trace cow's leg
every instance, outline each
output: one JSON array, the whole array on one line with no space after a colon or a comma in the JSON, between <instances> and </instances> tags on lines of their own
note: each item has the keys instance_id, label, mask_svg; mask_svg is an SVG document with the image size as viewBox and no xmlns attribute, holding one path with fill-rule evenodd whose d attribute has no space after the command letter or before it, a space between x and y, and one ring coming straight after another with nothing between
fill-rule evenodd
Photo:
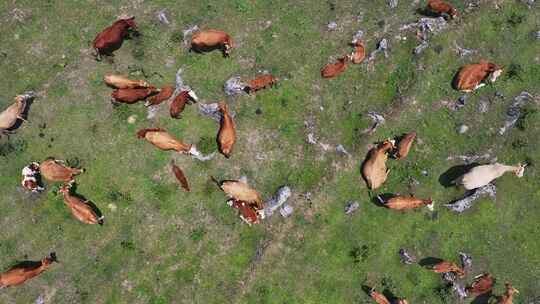
<instances>
[{"instance_id":1,"label":"cow's leg","mask_svg":"<svg viewBox=\"0 0 540 304\"><path fill-rule=\"evenodd\" d=\"M485 83L481 83L477 85L474 89L475 90L479 89L480 88L485 86L486 84Z\"/></svg>"},{"instance_id":2,"label":"cow's leg","mask_svg":"<svg viewBox=\"0 0 540 304\"><path fill-rule=\"evenodd\" d=\"M25 122L29 122L27 120L20 115L17 115L17 119L19 119Z\"/></svg>"}]
</instances>

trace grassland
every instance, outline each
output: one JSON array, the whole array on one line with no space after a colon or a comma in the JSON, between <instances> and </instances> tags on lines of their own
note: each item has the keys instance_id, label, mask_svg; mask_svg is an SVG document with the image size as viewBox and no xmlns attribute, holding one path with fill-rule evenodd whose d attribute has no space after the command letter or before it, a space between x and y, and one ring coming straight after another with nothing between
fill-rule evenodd
<instances>
[{"instance_id":1,"label":"grassland","mask_svg":"<svg viewBox=\"0 0 540 304\"><path fill-rule=\"evenodd\" d=\"M0 109L8 105L15 94L34 89L39 96L29 110L28 121L13 136L0 138L0 269L7 269L18 260L37 260L55 250L61 263L24 286L0 291L0 303L32 303L41 294L51 303L371 303L361 286L366 285L387 290L414 303L452 303L456 300L444 290L439 276L417 266L401 265L397 250L406 246L417 256L457 260L457 251L469 252L474 258L474 274L489 272L497 277L496 294L500 294L507 279L521 291L514 303L536 303L540 296L540 208L538 103L531 103L526 117L503 137L497 135L513 97L524 90L540 95L540 43L532 34L540 28L540 10L515 1L483 1L431 40L431 47L417 57L410 52L417 44L413 33L398 32L399 25L417 20L419 4L403 0L393 11L382 1L361 0L357 1L183 1L43 1L0 1ZM188 107L182 120L173 120L164 115L148 122L143 105L113 107L109 101L110 90L101 82L104 74L113 72L143 78L159 86L172 83L178 67L185 66L184 78L205 102L223 99L223 82L234 74L249 78L266 69L283 79L276 88L230 101L240 135L232 159L220 157L202 163L185 156L159 151L134 136L139 127L161 126L206 152L215 151L216 122L198 114L195 106ZM532 164L520 180L509 174L497 181L497 200L480 199L470 211L456 216L441 205L461 196L462 190L441 186L439 176L458 162L446 161L449 155L478 154L489 152L501 162L512 164L526 159ZM43 160L51 155L88 169L78 180L77 192L92 200L106 216L105 226L84 226L72 218L52 183L42 195L30 195L19 189L21 168L33 160ZM295 212L290 218L272 217L259 226L247 227L225 203L225 197L209 179L210 175L226 179L244 175L268 199L281 184L292 187ZM380 192L369 192L360 177L360 165L371 143L415 129L420 138L407 160L390 162L391 176ZM493 60L513 72L504 74L496 83L471 94L465 107L457 112L440 105L442 100L455 100L461 95L451 88L451 79L460 66L483 58ZM320 79L319 71L330 59L349 51L348 42L358 29L364 30L369 52L382 37L390 40L390 57L378 56L372 72L363 65L352 67L333 81ZM95 62L90 53L91 40L121 13L135 14L142 36L125 42L112 62ZM203 55L191 54L181 42L183 29L195 24L205 28L220 28L232 34L238 46L228 60L216 52ZM432 197L436 203L436 215L425 210L403 213L392 212L371 203L377 193L408 193ZM352 155L348 157L307 144L305 122L312 123L318 140L332 145L343 144ZM190 194L181 191L167 168L171 158L184 170L194 190ZM371 123L364 114L368 111L390 113L385 124L370 136L360 133ZM346 216L343 211L348 200L357 200L362 206L353 216ZM460 59L453 43L479 51ZM165 8L172 25L158 23L156 12ZM490 101L489 112L480 115L478 106L481 101ZM469 132L460 136L455 130L460 123L470 126ZM453 1L462 13L470 1ZM339 29L329 32L325 24L336 20ZM138 122L131 126L125 119L137 114ZM494 98L495 92L503 93L505 98Z\"/></svg>"}]
</instances>

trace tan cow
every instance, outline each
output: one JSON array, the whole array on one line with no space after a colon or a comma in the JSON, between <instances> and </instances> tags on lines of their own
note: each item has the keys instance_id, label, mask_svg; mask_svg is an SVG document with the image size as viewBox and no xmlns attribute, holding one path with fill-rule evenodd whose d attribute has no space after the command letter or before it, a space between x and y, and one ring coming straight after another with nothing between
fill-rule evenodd
<instances>
[{"instance_id":1,"label":"tan cow","mask_svg":"<svg viewBox=\"0 0 540 304\"><path fill-rule=\"evenodd\" d=\"M123 76L119 75L107 74L109 75L104 76L104 82L108 85L115 88L120 89L128 89L147 88L150 86L146 81L142 80L131 80Z\"/></svg>"},{"instance_id":2,"label":"tan cow","mask_svg":"<svg viewBox=\"0 0 540 304\"><path fill-rule=\"evenodd\" d=\"M71 212L74 217L81 222L87 224L98 224L102 225L104 217L102 216L98 216L93 207L88 204L88 201L86 201L77 196L70 194L72 182L62 186L58 191L63 194L64 202Z\"/></svg>"},{"instance_id":3,"label":"tan cow","mask_svg":"<svg viewBox=\"0 0 540 304\"><path fill-rule=\"evenodd\" d=\"M490 275L491 274L486 273L481 275L477 276L472 284L466 287L466 292L474 296L477 296L482 295L487 293L491 293L493 286L495 282L495 278Z\"/></svg>"},{"instance_id":4,"label":"tan cow","mask_svg":"<svg viewBox=\"0 0 540 304\"><path fill-rule=\"evenodd\" d=\"M20 285L33 278L39 275L46 270L51 266L53 262L57 261L55 253L51 253L50 256L45 258L38 262L28 261L16 265L7 271L0 274L0 289Z\"/></svg>"},{"instance_id":5,"label":"tan cow","mask_svg":"<svg viewBox=\"0 0 540 304\"><path fill-rule=\"evenodd\" d=\"M459 277L464 277L466 274L464 270L453 262L446 261L442 261L442 262L436 264L432 266L431 265L431 270L436 273L445 273L452 272L456 273Z\"/></svg>"},{"instance_id":6,"label":"tan cow","mask_svg":"<svg viewBox=\"0 0 540 304\"><path fill-rule=\"evenodd\" d=\"M519 178L523 176L526 165L521 163L516 166L510 166L498 163L494 164L475 166L462 176L458 178L455 182L458 185L463 185L465 189L470 190L474 189L479 188L486 185L505 174L507 172L512 172Z\"/></svg>"},{"instance_id":7,"label":"tan cow","mask_svg":"<svg viewBox=\"0 0 540 304\"><path fill-rule=\"evenodd\" d=\"M455 18L459 15L458 14L457 10L451 5L444 1L440 0L428 0L427 6L427 10L433 13L440 15L446 14L450 16L451 18Z\"/></svg>"},{"instance_id":8,"label":"tan cow","mask_svg":"<svg viewBox=\"0 0 540 304\"><path fill-rule=\"evenodd\" d=\"M178 152L187 154L192 152L193 145L189 144L186 144L177 139L163 129L157 128L151 129L142 129L137 132L137 137L140 139L145 139L153 145L162 150L166 151L173 150Z\"/></svg>"},{"instance_id":9,"label":"tan cow","mask_svg":"<svg viewBox=\"0 0 540 304\"><path fill-rule=\"evenodd\" d=\"M25 109L27 104L28 96L24 95L19 95L15 97L15 102L0 113L0 133L6 133L10 128L14 127L18 120L26 121L26 119L22 117L22 113L23 113Z\"/></svg>"},{"instance_id":10,"label":"tan cow","mask_svg":"<svg viewBox=\"0 0 540 304\"><path fill-rule=\"evenodd\" d=\"M243 201L248 203L253 206L256 210L261 211L264 209L262 197L261 197L260 193L251 187L245 182L237 180L227 180L220 182L212 177L212 178L218 185L229 197L239 201Z\"/></svg>"},{"instance_id":11,"label":"tan cow","mask_svg":"<svg viewBox=\"0 0 540 304\"><path fill-rule=\"evenodd\" d=\"M497 304L513 304L513 297L515 293L519 293L519 291L512 286L511 283L507 282L505 285L506 289L505 293L497 299Z\"/></svg>"},{"instance_id":12,"label":"tan cow","mask_svg":"<svg viewBox=\"0 0 540 304\"><path fill-rule=\"evenodd\" d=\"M84 172L84 169L82 169L67 167L62 160L58 160L51 157L45 160L45 161L41 163L40 168L41 175L47 180L55 182L69 182L73 180L75 176L80 174Z\"/></svg>"},{"instance_id":13,"label":"tan cow","mask_svg":"<svg viewBox=\"0 0 540 304\"><path fill-rule=\"evenodd\" d=\"M416 137L416 132L411 132L402 136L397 145L396 153L394 154L397 159L401 159L406 158L408 154L413 143Z\"/></svg>"},{"instance_id":14,"label":"tan cow","mask_svg":"<svg viewBox=\"0 0 540 304\"><path fill-rule=\"evenodd\" d=\"M232 152L232 150L236 141L236 135L235 124L232 118L229 113L227 104L223 100L219 104L219 110L222 114L219 132L218 131L217 141L219 145L219 149L222 154L227 158L229 158Z\"/></svg>"},{"instance_id":15,"label":"tan cow","mask_svg":"<svg viewBox=\"0 0 540 304\"><path fill-rule=\"evenodd\" d=\"M223 31L211 29L195 33L192 38L191 45L191 50L198 52L203 52L210 51L216 49L221 49L224 57L228 57L234 45L233 41L230 35Z\"/></svg>"},{"instance_id":16,"label":"tan cow","mask_svg":"<svg viewBox=\"0 0 540 304\"><path fill-rule=\"evenodd\" d=\"M389 170L387 170L386 163L388 157L387 153L393 149L394 149L394 144L391 140L386 140L381 144L374 148L369 151L365 161L364 162L362 168L362 174L367 184L368 188L373 190L378 188L386 181L388 174Z\"/></svg>"},{"instance_id":17,"label":"tan cow","mask_svg":"<svg viewBox=\"0 0 540 304\"><path fill-rule=\"evenodd\" d=\"M502 74L502 68L496 64L492 63L483 60L479 62L481 63L467 65L461 68L454 80L454 88L460 91L465 92L471 92L486 85L484 81L488 80L491 82L495 82L498 77Z\"/></svg>"},{"instance_id":18,"label":"tan cow","mask_svg":"<svg viewBox=\"0 0 540 304\"><path fill-rule=\"evenodd\" d=\"M433 210L433 201L430 199L422 199L416 198L412 196L397 196L387 200L384 206L390 209L401 210L405 210L412 209L424 206L426 206L431 210Z\"/></svg>"}]
</instances>

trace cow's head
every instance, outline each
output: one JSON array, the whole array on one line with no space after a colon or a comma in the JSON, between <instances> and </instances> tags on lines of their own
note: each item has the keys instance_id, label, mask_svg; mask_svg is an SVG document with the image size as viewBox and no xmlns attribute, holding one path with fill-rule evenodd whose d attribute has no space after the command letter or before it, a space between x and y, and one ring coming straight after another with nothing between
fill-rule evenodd
<instances>
[{"instance_id":1,"label":"cow's head","mask_svg":"<svg viewBox=\"0 0 540 304\"><path fill-rule=\"evenodd\" d=\"M523 178L525 167L528 165L525 163L520 163L520 165L519 163L515 172L516 176L521 178L522 176Z\"/></svg>"},{"instance_id":2,"label":"cow's head","mask_svg":"<svg viewBox=\"0 0 540 304\"><path fill-rule=\"evenodd\" d=\"M458 11L454 8L451 8L449 12L449 14L452 19L457 18L459 14L458 15Z\"/></svg>"},{"instance_id":3,"label":"cow's head","mask_svg":"<svg viewBox=\"0 0 540 304\"><path fill-rule=\"evenodd\" d=\"M489 78L490 82L495 82L500 75L501 75L503 71L501 67L495 65L495 67L491 70L493 70L490 75Z\"/></svg>"},{"instance_id":4,"label":"cow's head","mask_svg":"<svg viewBox=\"0 0 540 304\"><path fill-rule=\"evenodd\" d=\"M138 31L138 29L137 25L134 20L136 18L134 16L127 18L123 19L128 28L130 28L135 31Z\"/></svg>"},{"instance_id":5,"label":"cow's head","mask_svg":"<svg viewBox=\"0 0 540 304\"><path fill-rule=\"evenodd\" d=\"M47 267L51 265L54 262L58 262L57 257L55 252L51 252L49 256L41 260L43 266Z\"/></svg>"},{"instance_id":6,"label":"cow's head","mask_svg":"<svg viewBox=\"0 0 540 304\"><path fill-rule=\"evenodd\" d=\"M505 283L506 291L506 292L508 296L512 296L515 293L519 293L519 290L518 290L511 285L511 283L507 282Z\"/></svg>"}]
</instances>

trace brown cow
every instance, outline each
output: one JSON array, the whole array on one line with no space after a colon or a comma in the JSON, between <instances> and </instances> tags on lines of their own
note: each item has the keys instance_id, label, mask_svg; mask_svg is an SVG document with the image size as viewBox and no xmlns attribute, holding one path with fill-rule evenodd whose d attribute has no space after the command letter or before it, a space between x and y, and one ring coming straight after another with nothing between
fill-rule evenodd
<instances>
[{"instance_id":1,"label":"brown cow","mask_svg":"<svg viewBox=\"0 0 540 304\"><path fill-rule=\"evenodd\" d=\"M363 62L365 58L366 53L365 52L365 47L362 41L357 41L353 44L354 50L351 55L351 60L353 64L359 64Z\"/></svg>"},{"instance_id":2,"label":"brown cow","mask_svg":"<svg viewBox=\"0 0 540 304\"><path fill-rule=\"evenodd\" d=\"M14 127L18 120L27 121L22 116L27 104L28 97L24 95L19 95L15 97L15 102L0 113L0 133L6 133L10 128Z\"/></svg>"},{"instance_id":3,"label":"brown cow","mask_svg":"<svg viewBox=\"0 0 540 304\"><path fill-rule=\"evenodd\" d=\"M50 256L45 258L38 262L32 261L26 261L18 264L14 266L6 272L0 274L0 289L20 285L33 278L37 276L46 270L51 266L53 262L57 262L56 254L54 252L50 254Z\"/></svg>"},{"instance_id":4,"label":"brown cow","mask_svg":"<svg viewBox=\"0 0 540 304\"><path fill-rule=\"evenodd\" d=\"M71 194L70 192L72 183L69 183L62 186L58 191L63 194L64 202L71 212L74 217L81 222L87 224L98 224L102 225L104 217L102 216L98 216L96 212L91 205L88 204L88 201L86 201L77 196Z\"/></svg>"},{"instance_id":5,"label":"brown cow","mask_svg":"<svg viewBox=\"0 0 540 304\"><path fill-rule=\"evenodd\" d=\"M339 58L337 62L335 63L327 64L321 71L321 76L324 78L332 78L340 74L346 70L348 61L350 60L350 56L344 56L340 58Z\"/></svg>"},{"instance_id":6,"label":"brown cow","mask_svg":"<svg viewBox=\"0 0 540 304\"><path fill-rule=\"evenodd\" d=\"M505 293L497 299L497 304L513 304L513 296L515 293L519 293L519 291L512 286L511 283L507 282L505 285L506 289Z\"/></svg>"},{"instance_id":7,"label":"brown cow","mask_svg":"<svg viewBox=\"0 0 540 304\"><path fill-rule=\"evenodd\" d=\"M171 86L164 86L159 90L161 91L157 94L149 98L149 99L146 103L145 101L145 106L147 106L158 105L167 100L172 96L175 90L175 87Z\"/></svg>"},{"instance_id":8,"label":"brown cow","mask_svg":"<svg viewBox=\"0 0 540 304\"><path fill-rule=\"evenodd\" d=\"M40 165L36 162L32 162L31 164L23 168L22 173L23 179L21 183L24 188L29 191L36 193L43 191L44 189L40 184Z\"/></svg>"},{"instance_id":9,"label":"brown cow","mask_svg":"<svg viewBox=\"0 0 540 304\"><path fill-rule=\"evenodd\" d=\"M129 89L115 89L111 95L113 103L118 102L120 103L133 104L139 101L144 100L150 96L159 92L155 87L151 86L147 88Z\"/></svg>"},{"instance_id":10,"label":"brown cow","mask_svg":"<svg viewBox=\"0 0 540 304\"><path fill-rule=\"evenodd\" d=\"M108 85L115 88L120 89L128 89L143 88L147 88L150 86L146 81L142 80L131 80L123 76L119 75L118 75L109 74L104 76L104 82Z\"/></svg>"},{"instance_id":11,"label":"brown cow","mask_svg":"<svg viewBox=\"0 0 540 304\"><path fill-rule=\"evenodd\" d=\"M211 51L215 49L221 49L224 57L228 57L230 54L232 48L234 48L234 44L232 39L230 35L223 31L211 29L195 33L192 38L191 45L191 50L198 52L202 52Z\"/></svg>"},{"instance_id":12,"label":"brown cow","mask_svg":"<svg viewBox=\"0 0 540 304\"><path fill-rule=\"evenodd\" d=\"M483 60L479 62L481 63L467 65L461 68L459 72L456 74L453 85L455 89L464 92L471 92L486 85L484 81L488 80L491 82L495 82L497 78L501 75L502 71L501 67L493 63Z\"/></svg>"},{"instance_id":13,"label":"brown cow","mask_svg":"<svg viewBox=\"0 0 540 304\"><path fill-rule=\"evenodd\" d=\"M244 89L247 93L251 93L265 88L269 86L273 86L277 83L277 79L273 76L270 74L263 74L265 75L261 75L250 81L249 81L248 85Z\"/></svg>"},{"instance_id":14,"label":"brown cow","mask_svg":"<svg viewBox=\"0 0 540 304\"><path fill-rule=\"evenodd\" d=\"M369 294L370 297L378 304L391 304L391 303L383 294L376 292L373 290L371 290Z\"/></svg>"},{"instance_id":15,"label":"brown cow","mask_svg":"<svg viewBox=\"0 0 540 304\"><path fill-rule=\"evenodd\" d=\"M51 157L45 160L45 161L41 163L40 167L41 175L47 180L55 182L69 182L73 180L75 176L84 172L84 169L72 168L64 165L64 161L55 159Z\"/></svg>"},{"instance_id":16,"label":"brown cow","mask_svg":"<svg viewBox=\"0 0 540 304\"><path fill-rule=\"evenodd\" d=\"M394 154L397 159L401 159L406 158L408 154L413 143L416 137L416 132L410 132L410 133L403 135L397 144L397 148Z\"/></svg>"},{"instance_id":17,"label":"brown cow","mask_svg":"<svg viewBox=\"0 0 540 304\"><path fill-rule=\"evenodd\" d=\"M264 210L263 202L261 196L258 191L257 191L251 187L245 182L237 180L226 180L219 183L215 178L211 177L217 184L229 197L239 201L243 201L248 203L252 206L257 210Z\"/></svg>"},{"instance_id":18,"label":"brown cow","mask_svg":"<svg viewBox=\"0 0 540 304\"><path fill-rule=\"evenodd\" d=\"M95 56L97 60L101 60L101 55L112 55L112 52L120 48L122 44L124 39L128 36L130 29L137 31L137 26L134 20L136 17L132 17L128 18L124 18L118 20L98 34L94 40L93 45L96 52Z\"/></svg>"},{"instance_id":19,"label":"brown cow","mask_svg":"<svg viewBox=\"0 0 540 304\"><path fill-rule=\"evenodd\" d=\"M453 18L457 17L458 13L456 9L452 6L446 2L441 0L428 0L427 6L426 10L435 14L440 15L446 14Z\"/></svg>"},{"instance_id":20,"label":"brown cow","mask_svg":"<svg viewBox=\"0 0 540 304\"><path fill-rule=\"evenodd\" d=\"M373 190L378 188L386 181L388 174L389 170L387 170L386 163L388 157L387 153L393 149L394 149L394 142L387 140L381 144L374 148L369 151L365 161L364 162L362 168L362 174L367 184L368 188Z\"/></svg>"},{"instance_id":21,"label":"brown cow","mask_svg":"<svg viewBox=\"0 0 540 304\"><path fill-rule=\"evenodd\" d=\"M431 266L431 270L436 273L445 273L452 272L456 273L459 277L464 277L466 273L463 269L454 263L447 261L443 261Z\"/></svg>"},{"instance_id":22,"label":"brown cow","mask_svg":"<svg viewBox=\"0 0 540 304\"><path fill-rule=\"evenodd\" d=\"M247 202L233 199L227 201L228 205L238 210L241 219L245 222L250 226L253 224L259 224L262 213L260 210L255 209L253 205L252 205Z\"/></svg>"},{"instance_id":23,"label":"brown cow","mask_svg":"<svg viewBox=\"0 0 540 304\"><path fill-rule=\"evenodd\" d=\"M175 96L170 106L170 116L177 119L180 118L180 114L182 113L184 109L186 104L190 104L192 102L196 102L198 101L198 97L196 95L193 90L184 90Z\"/></svg>"},{"instance_id":24,"label":"brown cow","mask_svg":"<svg viewBox=\"0 0 540 304\"><path fill-rule=\"evenodd\" d=\"M487 293L491 293L493 286L495 282L495 278L490 275L491 274L486 273L475 277L474 281L471 285L466 287L466 288L467 293L474 295L472 296L477 296L482 295Z\"/></svg>"},{"instance_id":25,"label":"brown cow","mask_svg":"<svg viewBox=\"0 0 540 304\"><path fill-rule=\"evenodd\" d=\"M190 192L190 188L186 177L185 176L183 172L179 167L174 164L174 161L171 161L171 168L173 172L173 173L180 184L185 191Z\"/></svg>"},{"instance_id":26,"label":"brown cow","mask_svg":"<svg viewBox=\"0 0 540 304\"><path fill-rule=\"evenodd\" d=\"M232 152L232 150L236 141L236 134L235 125L233 120L229 113L227 104L222 100L219 104L219 110L222 114L220 125L220 128L218 133L217 140L219 147L219 151L227 158L229 158Z\"/></svg>"},{"instance_id":27,"label":"brown cow","mask_svg":"<svg viewBox=\"0 0 540 304\"><path fill-rule=\"evenodd\" d=\"M397 196L389 199L384 205L384 206L390 209L401 210L413 209L424 206L428 206L429 210L433 208L433 203L431 199L419 199L412 196Z\"/></svg>"},{"instance_id":28,"label":"brown cow","mask_svg":"<svg viewBox=\"0 0 540 304\"><path fill-rule=\"evenodd\" d=\"M149 142L158 148L167 151L172 150L176 151L180 153L190 153L192 150L192 144L186 144L177 139L171 135L163 129L157 128L152 129L142 129L137 132L137 137L140 139L144 138Z\"/></svg>"}]
</instances>

